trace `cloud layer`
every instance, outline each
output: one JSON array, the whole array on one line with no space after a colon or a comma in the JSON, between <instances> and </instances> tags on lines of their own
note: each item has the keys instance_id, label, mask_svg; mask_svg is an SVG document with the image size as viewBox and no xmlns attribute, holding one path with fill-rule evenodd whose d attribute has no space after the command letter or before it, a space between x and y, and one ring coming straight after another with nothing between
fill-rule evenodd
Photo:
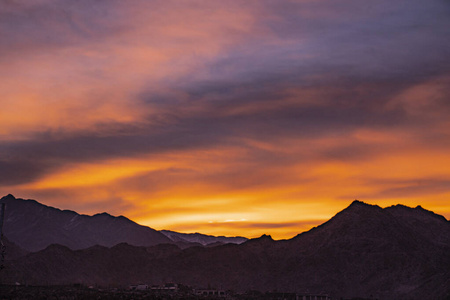
<instances>
[{"instance_id":1,"label":"cloud layer","mask_svg":"<svg viewBox=\"0 0 450 300\"><path fill-rule=\"evenodd\" d=\"M114 214L123 214L152 227L210 233L255 236L267 232L279 237L288 237L328 218L355 198L382 205L396 204L421 205L449 217L450 175L450 98L450 4L445 1L338 1L229 1L225 4L208 1L41 1L5 1L0 4L0 91L0 192L36 199L60 207L92 214L104 210Z\"/></svg>"}]
</instances>

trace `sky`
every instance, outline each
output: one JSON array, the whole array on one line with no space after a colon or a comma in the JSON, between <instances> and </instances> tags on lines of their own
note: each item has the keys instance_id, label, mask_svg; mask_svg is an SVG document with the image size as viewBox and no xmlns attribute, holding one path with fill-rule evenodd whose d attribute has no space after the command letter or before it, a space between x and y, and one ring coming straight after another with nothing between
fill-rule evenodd
<instances>
[{"instance_id":1,"label":"sky","mask_svg":"<svg viewBox=\"0 0 450 300\"><path fill-rule=\"evenodd\" d=\"M418 205L450 218L450 2L446 0L297 0L231 0L227 1L115 0L0 0L0 194L35 199L44 204L85 214L106 213L122 215L151 228L220 235L256 237L266 233L277 239L289 238L322 223L356 199L384 207L400 203L413 207Z\"/></svg>"}]
</instances>

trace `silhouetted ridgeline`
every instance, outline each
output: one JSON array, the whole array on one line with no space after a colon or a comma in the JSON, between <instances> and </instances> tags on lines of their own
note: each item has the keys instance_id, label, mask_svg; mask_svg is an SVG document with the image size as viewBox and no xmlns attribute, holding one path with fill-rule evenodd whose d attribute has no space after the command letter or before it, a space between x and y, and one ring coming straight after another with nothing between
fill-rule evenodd
<instances>
[{"instance_id":1,"label":"silhouetted ridgeline","mask_svg":"<svg viewBox=\"0 0 450 300\"><path fill-rule=\"evenodd\" d=\"M420 207L412 208L400 205L384 208L355 201L351 205L323 224L289 240L275 241L268 235L239 244L227 244L214 247L197 246L183 249L172 243L155 244L151 246L132 246L130 242L117 244L111 247L95 246L83 249L73 250L66 245L51 245L42 250L27 254L16 246L17 256L12 253L6 264L6 269L0 272L0 280L4 283L16 283L39 285L81 284L110 286L114 285L127 286L138 283L159 284L166 282L176 282L195 287L211 286L227 290L244 291L248 290L294 292L327 293L336 298L345 297L356 297L386 299L448 299L450 295L450 223L444 218ZM97 225L107 232L110 227L120 231L119 227L111 227L110 216L94 217ZM8 212L8 218L14 217L6 224L24 224L16 219L24 216L23 212ZM65 211L54 210L52 219L64 218ZM26 231L28 228L15 228L15 233ZM72 217L79 218L76 213L71 212ZM34 222L41 222L36 214ZM7 201L19 201L8 197ZM48 230L59 231L49 226ZM126 223L132 222L125 218Z\"/></svg>"},{"instance_id":2,"label":"silhouetted ridgeline","mask_svg":"<svg viewBox=\"0 0 450 300\"><path fill-rule=\"evenodd\" d=\"M93 216L81 215L73 211L58 209L41 204L34 200L17 199L12 195L7 195L0 200L7 205L5 220L5 235L13 242L24 249L31 251L42 250L52 244L62 244L73 250L84 249L96 245L110 247L125 242L137 246L150 246L163 243L177 243L182 247L186 247L194 242L203 245L219 242L224 243L241 243L247 239L240 237L233 238L208 236L200 234L182 234L174 232L164 231L159 232L149 227L140 225L122 216L115 217L103 212Z\"/></svg>"},{"instance_id":3,"label":"silhouetted ridgeline","mask_svg":"<svg viewBox=\"0 0 450 300\"><path fill-rule=\"evenodd\" d=\"M73 250L99 245L110 247L122 242L126 242L138 246L149 246L157 244L171 242L171 240L161 233L151 228L139 225L123 216L114 217L106 213L97 214L93 216L81 215L73 211L59 209L43 205L33 200L16 199L13 195L7 195L0 200L6 203L6 210L4 230L6 235L10 240L26 250L33 251L41 250L54 243L65 245Z\"/></svg>"}]
</instances>

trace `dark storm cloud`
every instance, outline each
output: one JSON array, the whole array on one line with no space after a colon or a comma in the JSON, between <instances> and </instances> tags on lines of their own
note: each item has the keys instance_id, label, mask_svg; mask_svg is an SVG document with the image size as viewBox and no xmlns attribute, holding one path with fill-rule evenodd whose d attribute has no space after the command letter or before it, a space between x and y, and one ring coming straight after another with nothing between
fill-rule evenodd
<instances>
[{"instance_id":1,"label":"dark storm cloud","mask_svg":"<svg viewBox=\"0 0 450 300\"><path fill-rule=\"evenodd\" d=\"M411 121L402 108L392 109L385 109L386 104L394 97L414 84L410 83L394 84L390 82L380 82L365 84L354 84L335 82L336 86L329 84L312 84L304 89L309 89L313 94L305 92L294 83L295 74L289 74L273 81L264 80L241 84L237 82L202 86L201 82L191 94L191 99L188 103L192 107L202 107L201 113L181 116L179 120L189 128L197 128L198 132L214 128L217 133L237 137L244 137L265 140L273 138L319 138L325 135L345 134L362 127L384 129L390 127L402 126ZM291 89L298 90L298 94L293 96L288 94ZM176 105L166 104L171 110L176 111ZM305 83L299 80L299 86ZM420 119L413 122L422 122Z\"/></svg>"},{"instance_id":2,"label":"dark storm cloud","mask_svg":"<svg viewBox=\"0 0 450 300\"><path fill-rule=\"evenodd\" d=\"M84 132L76 133L60 138L43 137L39 135L34 139L23 141L3 143L0 147L1 152L10 157L4 164L4 170L10 171L0 183L24 183L31 179L35 179L53 169L55 163L61 166L67 163L76 162L92 162L96 160L100 160L121 157L127 157L147 153L157 153L176 150L180 151L203 146L207 143L214 143L215 135L211 131L199 133L193 132L191 128L176 128L180 125L174 124L172 130L163 130L155 133L151 131L130 131L126 134L99 136L97 132ZM23 161L24 156L27 160Z\"/></svg>"},{"instance_id":3,"label":"dark storm cloud","mask_svg":"<svg viewBox=\"0 0 450 300\"><path fill-rule=\"evenodd\" d=\"M249 95L245 89L234 92L231 87L231 97L227 95L215 102L201 101L192 105L199 105L203 108L198 112L179 111L176 106L166 105L167 113L160 123L136 124L135 126L115 124L98 126L95 130L57 134L38 134L32 139L26 141L4 142L0 145L1 152L10 157L3 169L10 171L8 176L0 180L1 184L24 183L37 178L53 170L56 163L61 165L74 162L92 162L98 160L122 157L132 157L136 155L169 152L240 144L242 138L265 141L269 142L278 139L289 139L303 141L329 136L343 136L359 128L371 128L384 129L404 126L411 122L421 122L416 119L410 120L402 109L387 111L376 107L399 92L398 87L393 88L388 85L376 85L372 89L347 86L324 95L317 101L321 104L287 103L282 106L285 96L279 93L275 87L273 93L269 88L263 89L263 101L275 101L281 104L269 109L259 109L259 91ZM314 155L317 157L339 159L363 157L373 153L378 150L365 145L343 145L335 147L325 148ZM282 164L309 158L283 157L274 153L249 149L253 161ZM237 113L230 112L243 105L250 105L250 110ZM254 83L254 91L259 83Z\"/></svg>"},{"instance_id":4,"label":"dark storm cloud","mask_svg":"<svg viewBox=\"0 0 450 300\"><path fill-rule=\"evenodd\" d=\"M37 179L41 176L52 169L52 164L47 162L36 161L29 159L16 158L7 160L6 159L0 160L0 186L5 186L14 185L27 182L30 182Z\"/></svg>"}]
</instances>

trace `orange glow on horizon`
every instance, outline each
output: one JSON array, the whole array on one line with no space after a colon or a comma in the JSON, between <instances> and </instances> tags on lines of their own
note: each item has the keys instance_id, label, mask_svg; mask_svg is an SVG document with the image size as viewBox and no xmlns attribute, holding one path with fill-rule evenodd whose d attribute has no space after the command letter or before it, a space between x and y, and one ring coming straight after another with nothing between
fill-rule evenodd
<instances>
[{"instance_id":1,"label":"orange glow on horizon","mask_svg":"<svg viewBox=\"0 0 450 300\"><path fill-rule=\"evenodd\" d=\"M450 210L447 200L450 194L446 188L438 189L434 186L424 187L419 191L412 189L410 194L405 194L410 186L417 185L419 189L421 182L415 182L415 178L450 178L450 172L445 166L449 156L436 150L411 150L402 154L390 153L375 156L369 160L347 162L330 160L275 167L268 166L257 174L243 173L226 175L230 168L245 168L246 151L230 148L221 150L175 153L170 155L107 161L70 167L56 172L33 183L19 187L25 191L71 190L80 204L88 207L93 198L114 198L121 199L122 204L117 207L113 204L108 212L117 215L124 215L141 224L158 229L178 230L184 232L194 231L218 235L239 235L251 237L269 234L278 239L287 238L321 224L348 205L355 199L382 206L394 205L399 203L413 207L420 205L448 217ZM93 209L85 209L79 212L92 214L99 212L95 205ZM433 198L433 203L422 204L431 194ZM327 143L323 139L319 144L323 147ZM85 195L90 195L84 200Z\"/></svg>"},{"instance_id":2,"label":"orange glow on horizon","mask_svg":"<svg viewBox=\"0 0 450 300\"><path fill-rule=\"evenodd\" d=\"M33 199L45 204L86 214L104 212L125 216L139 223L155 228L219 235L256 237L268 233L277 239L289 238L325 221L357 199L384 207L400 203L414 207L418 205L450 218L450 113L448 53L445 28L450 28L450 18L437 17L431 24L426 17L438 12L442 3L424 4L425 14L415 6L375 5L369 15L364 4L348 2L338 9L320 1L196 1L175 1L98 2L74 1L69 5L38 1L5 1L0 10L0 77L0 194Z\"/></svg>"}]
</instances>

